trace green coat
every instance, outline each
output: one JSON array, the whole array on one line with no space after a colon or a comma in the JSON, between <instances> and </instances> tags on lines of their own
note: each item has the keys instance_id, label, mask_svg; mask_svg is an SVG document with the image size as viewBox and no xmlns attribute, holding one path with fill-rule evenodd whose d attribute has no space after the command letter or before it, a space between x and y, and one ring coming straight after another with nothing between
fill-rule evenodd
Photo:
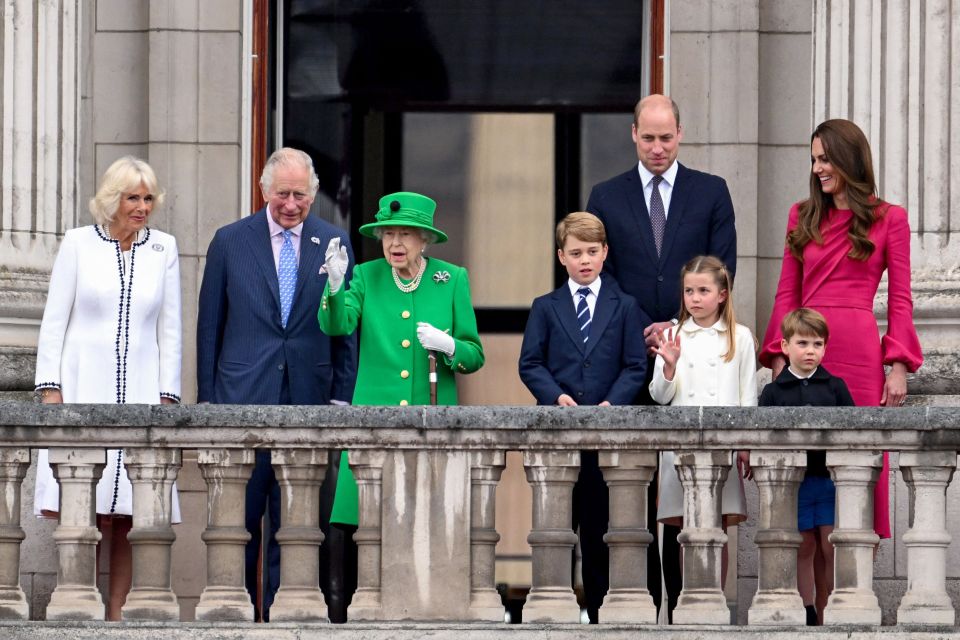
<instances>
[{"instance_id":1,"label":"green coat","mask_svg":"<svg viewBox=\"0 0 960 640\"><path fill-rule=\"evenodd\" d=\"M439 405L457 405L455 373L473 373L483 365L484 357L471 300L466 269L435 258L430 258L418 289L409 293L401 292L394 282L391 268L384 258L354 266L348 290L341 289L332 296L325 287L318 313L319 326L329 336L347 335L360 328L359 368L353 399L353 405L429 405L429 367L427 355L416 337L417 322L427 322L454 337L456 348L452 358L437 354L437 401ZM338 484L331 521L356 524L357 502L355 484L344 453L341 462L341 480Z\"/></svg>"}]
</instances>

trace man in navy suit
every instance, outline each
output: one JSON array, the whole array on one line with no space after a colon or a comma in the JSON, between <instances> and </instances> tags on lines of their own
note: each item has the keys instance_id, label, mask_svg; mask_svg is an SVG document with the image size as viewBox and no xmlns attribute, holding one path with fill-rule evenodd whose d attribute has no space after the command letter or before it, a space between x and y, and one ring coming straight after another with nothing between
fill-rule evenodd
<instances>
[{"instance_id":1,"label":"man in navy suit","mask_svg":"<svg viewBox=\"0 0 960 640\"><path fill-rule=\"evenodd\" d=\"M347 232L308 214L319 185L310 156L296 149L283 148L270 155L259 181L267 206L255 214L218 229L209 246L199 300L197 351L198 402L241 404L284 404L309 405L350 402L354 389L357 356L355 335L332 339L320 331L316 315L327 277L322 271L325 249L333 236L351 251ZM267 451L257 451L255 468L246 489L246 527L252 538L247 545L246 566L247 588L257 606L257 558L261 541L261 518L268 507L270 519L266 554L268 570L264 572L262 609L257 607L257 619L266 619L279 583L280 553L275 537L280 525L280 494Z\"/></svg>"},{"instance_id":2,"label":"man in navy suit","mask_svg":"<svg viewBox=\"0 0 960 640\"><path fill-rule=\"evenodd\" d=\"M519 362L519 375L540 405L625 405L631 403L644 384L646 369L645 343L638 328L650 323L635 299L624 293L611 278L600 276L608 250L604 226L596 216L585 212L570 213L558 225L556 233L559 260L566 268L569 278L564 285L534 301L526 327ZM603 540L609 520L608 491L599 467L597 451L581 451L581 472L573 494L573 529L579 528L582 563L581 567L587 610L591 623L596 623L608 582L609 554Z\"/></svg>"},{"instance_id":3,"label":"man in navy suit","mask_svg":"<svg viewBox=\"0 0 960 640\"><path fill-rule=\"evenodd\" d=\"M650 95L640 100L635 107L632 136L640 163L624 173L594 186L586 208L604 221L610 241L606 272L616 278L624 290L636 299L653 322L643 328L648 346L652 346L657 331L670 327L680 310L680 269L687 261L698 255L713 255L721 259L733 277L736 267L736 235L733 205L726 183L722 178L685 167L676 160L683 135L678 107L674 101L664 95ZM668 594L668 610L672 612L681 588L679 550L675 543L677 527L669 527L664 536L664 573ZM659 560L656 539L649 547L649 588L656 604L660 603ZM652 483L648 526L656 536L656 483ZM637 404L653 404L645 384ZM653 369L652 364L648 369L648 384Z\"/></svg>"}]
</instances>

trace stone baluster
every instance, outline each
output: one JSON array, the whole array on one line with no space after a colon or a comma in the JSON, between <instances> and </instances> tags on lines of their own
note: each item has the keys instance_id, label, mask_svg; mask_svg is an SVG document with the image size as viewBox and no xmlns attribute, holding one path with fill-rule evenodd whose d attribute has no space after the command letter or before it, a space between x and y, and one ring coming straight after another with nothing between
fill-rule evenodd
<instances>
[{"instance_id":1,"label":"stone baluster","mask_svg":"<svg viewBox=\"0 0 960 640\"><path fill-rule=\"evenodd\" d=\"M255 451L251 449L199 449L198 454L198 465L207 485L208 512L206 529L200 537L206 545L207 563L207 582L196 609L196 619L206 621L253 621L254 608L245 586L245 546L251 537L245 527L245 498L246 486L255 464Z\"/></svg>"},{"instance_id":2,"label":"stone baluster","mask_svg":"<svg viewBox=\"0 0 960 640\"><path fill-rule=\"evenodd\" d=\"M684 527L678 537L683 549L683 588L672 620L677 624L730 624L730 613L721 584L721 564L722 550L728 539L722 528L722 490L732 462L732 451L678 451L675 456L675 465L684 490Z\"/></svg>"},{"instance_id":3,"label":"stone baluster","mask_svg":"<svg viewBox=\"0 0 960 640\"><path fill-rule=\"evenodd\" d=\"M500 538L495 527L495 500L496 488L505 465L505 454L501 451L479 451L471 454L471 585L470 620L504 621L504 609L501 598L495 587L495 547Z\"/></svg>"},{"instance_id":4,"label":"stone baluster","mask_svg":"<svg viewBox=\"0 0 960 640\"><path fill-rule=\"evenodd\" d=\"M97 587L96 546L102 536L96 528L96 486L100 479L106 460L106 451L102 449L84 449L50 448L49 461L60 488L60 511L59 524L53 535L58 551L58 582L46 610L46 620L102 620L106 611Z\"/></svg>"},{"instance_id":5,"label":"stone baluster","mask_svg":"<svg viewBox=\"0 0 960 640\"><path fill-rule=\"evenodd\" d=\"M873 554L880 537L873 531L874 515L874 489L882 464L882 454L875 452L843 451L828 451L826 461L836 487L836 519L835 528L829 539L835 547L835 586L824 612L824 625L858 624L881 625L881 612L877 598L873 590Z\"/></svg>"},{"instance_id":6,"label":"stone baluster","mask_svg":"<svg viewBox=\"0 0 960 640\"><path fill-rule=\"evenodd\" d=\"M609 545L609 589L599 613L600 623L627 623L656 624L656 608L647 587L647 548L653 538L647 524L647 506L648 488L657 466L657 453L636 451L600 451L599 464L609 490L609 529L603 540Z\"/></svg>"},{"instance_id":7,"label":"stone baluster","mask_svg":"<svg viewBox=\"0 0 960 640\"><path fill-rule=\"evenodd\" d=\"M794 451L761 451L751 451L750 462L759 492L759 518L755 540L758 547L758 589L748 612L748 623L752 625L804 625L806 619L804 605L797 588L797 554L801 539L797 527L799 486L803 479L806 465L806 453Z\"/></svg>"},{"instance_id":8,"label":"stone baluster","mask_svg":"<svg viewBox=\"0 0 960 640\"><path fill-rule=\"evenodd\" d=\"M382 602L381 598L382 489L383 466L386 458L386 452L381 450L351 450L348 455L351 469L357 483L359 512L358 527L353 537L357 545L358 564L357 587L348 610L349 620L380 620L383 616Z\"/></svg>"},{"instance_id":9,"label":"stone baluster","mask_svg":"<svg viewBox=\"0 0 960 640\"><path fill-rule=\"evenodd\" d=\"M272 621L327 621L327 610L323 594L319 586L319 548L325 538L319 527L319 495L327 464L327 451L318 449L280 449L271 452L273 466L280 486L282 506L281 527L276 536L281 548L281 572L280 585L269 613Z\"/></svg>"},{"instance_id":10,"label":"stone baluster","mask_svg":"<svg viewBox=\"0 0 960 640\"><path fill-rule=\"evenodd\" d=\"M952 539L946 528L946 491L957 465L956 451L933 451L929 452L905 452L900 454L899 466L910 493L910 528L902 537L907 549L908 572L907 581L908 587L898 609L897 619L899 624L955 625L955 612L946 588L947 551Z\"/></svg>"},{"instance_id":11,"label":"stone baluster","mask_svg":"<svg viewBox=\"0 0 960 640\"><path fill-rule=\"evenodd\" d=\"M579 473L580 457L579 451L525 451L523 455L527 479L533 490L533 507L532 530L527 539L532 548L532 585L523 610L523 622L580 622L580 610L571 585L573 547L578 538L572 530L572 490Z\"/></svg>"},{"instance_id":12,"label":"stone baluster","mask_svg":"<svg viewBox=\"0 0 960 640\"><path fill-rule=\"evenodd\" d=\"M123 620L156 620L179 621L180 607L171 583L171 548L176 536L171 526L172 504L172 488L181 465L180 449L146 448L125 449L124 462L133 493L133 517L132 528L127 536L132 548L133 575L131 589L121 610Z\"/></svg>"},{"instance_id":13,"label":"stone baluster","mask_svg":"<svg viewBox=\"0 0 960 640\"><path fill-rule=\"evenodd\" d=\"M30 449L3 447L0 450L0 620L26 620L29 616L29 607L24 593L19 584L20 552L21 541L26 537L20 525L21 483L30 464Z\"/></svg>"}]
</instances>

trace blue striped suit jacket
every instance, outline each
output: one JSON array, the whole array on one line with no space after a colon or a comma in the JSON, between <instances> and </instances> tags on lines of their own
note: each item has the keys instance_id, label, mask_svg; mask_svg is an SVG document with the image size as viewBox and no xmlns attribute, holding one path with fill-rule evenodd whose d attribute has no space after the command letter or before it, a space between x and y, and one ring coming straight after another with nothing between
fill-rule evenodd
<instances>
[{"instance_id":1,"label":"blue striped suit jacket","mask_svg":"<svg viewBox=\"0 0 960 640\"><path fill-rule=\"evenodd\" d=\"M338 235L354 261L347 232L313 216L304 219L301 240L297 284L286 329L281 324L278 280L265 209L219 229L210 243L200 291L197 334L197 378L199 402L250 404L279 404L284 373L288 374L291 404L324 404L332 400L351 401L356 377L357 348L355 335L331 338L321 332L317 319L318 308L327 277L319 272L329 240Z\"/></svg>"}]
</instances>

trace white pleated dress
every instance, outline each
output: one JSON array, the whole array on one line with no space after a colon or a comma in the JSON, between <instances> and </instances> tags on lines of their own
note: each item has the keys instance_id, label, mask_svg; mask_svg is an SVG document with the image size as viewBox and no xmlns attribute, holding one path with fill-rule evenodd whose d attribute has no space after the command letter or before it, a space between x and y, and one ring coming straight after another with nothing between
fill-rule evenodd
<instances>
[{"instance_id":1,"label":"white pleated dress","mask_svg":"<svg viewBox=\"0 0 960 640\"><path fill-rule=\"evenodd\" d=\"M659 403L674 406L757 406L756 363L756 344L750 329L737 323L735 339L736 348L734 358L729 362L723 361L727 350L726 325L722 319L710 327L701 327L689 318L679 329L681 351L673 381L667 381L663 375L664 361L659 355L656 359L653 378L649 387L652 398ZM674 451L664 451L661 458L657 520L670 522L683 517L683 489L674 464ZM735 524L746 519L747 512L743 483L735 458L722 492L722 510L727 524Z\"/></svg>"},{"instance_id":2,"label":"white pleated dress","mask_svg":"<svg viewBox=\"0 0 960 640\"><path fill-rule=\"evenodd\" d=\"M120 246L99 224L70 230L64 236L51 274L50 285L39 336L35 388L59 388L66 403L158 404L162 396L180 401L181 327L180 282L177 244L173 236L150 228L142 229L129 252L121 252ZM132 515L132 488L122 463L123 450L109 449L103 474L97 486L96 513ZM34 510L38 516L42 510L59 511L59 487L49 466L47 450L39 450ZM172 522L180 522L179 502L173 486Z\"/></svg>"}]
</instances>

